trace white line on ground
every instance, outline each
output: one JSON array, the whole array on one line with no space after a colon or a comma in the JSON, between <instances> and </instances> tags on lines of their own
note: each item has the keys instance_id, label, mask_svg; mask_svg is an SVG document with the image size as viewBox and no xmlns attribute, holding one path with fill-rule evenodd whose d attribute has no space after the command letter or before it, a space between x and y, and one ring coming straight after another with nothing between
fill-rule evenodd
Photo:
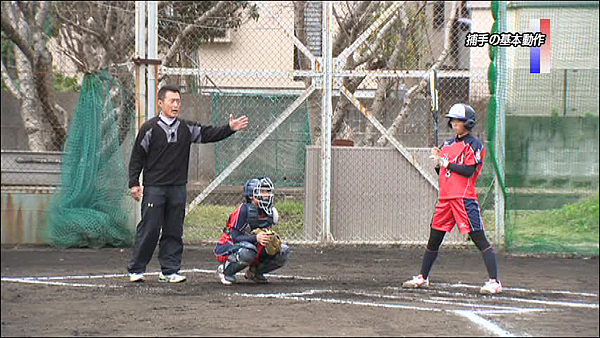
<instances>
[{"instance_id":1,"label":"white line on ground","mask_svg":"<svg viewBox=\"0 0 600 338\"><path fill-rule=\"evenodd\" d=\"M285 294L259 294L237 293L233 293L233 295L244 297L255 298L274 298L290 300L313 301L330 303L358 305L376 307L391 308L404 309L424 311L431 311L440 312L444 310L433 308L419 307L402 305L398 304L383 304L370 302L352 301L337 299L328 298L310 297L288 296Z\"/></svg>"},{"instance_id":2,"label":"white line on ground","mask_svg":"<svg viewBox=\"0 0 600 338\"><path fill-rule=\"evenodd\" d=\"M123 286L117 285L94 284L74 283L56 282L36 280L34 279L30 279L8 278L2 278L2 281L15 282L35 284L41 284L61 286L65 286L86 287L100 287L119 288Z\"/></svg>"},{"instance_id":3,"label":"white line on ground","mask_svg":"<svg viewBox=\"0 0 600 338\"><path fill-rule=\"evenodd\" d=\"M505 300L509 301L526 302L538 304L554 305L558 306L580 308L591 308L595 309L600 308L598 304L585 303L575 302L557 301L541 300L524 298L508 297L503 296L499 295L484 295L486 296L451 292L440 290L431 290L436 293L445 295L467 297L480 299L483 297L484 299ZM426 293L425 290L418 290L424 293ZM395 288L401 290L403 288Z\"/></svg>"},{"instance_id":4,"label":"white line on ground","mask_svg":"<svg viewBox=\"0 0 600 338\"><path fill-rule=\"evenodd\" d=\"M501 328L492 322L483 318L476 314L493 313L501 312L504 313L522 313L518 312L505 310L491 311L446 310L437 308L421 307L409 306L398 304L385 304L370 302L351 301L338 299L313 297L308 297L296 296L299 294L294 292L295 297L285 293L267 294L234 293L233 295L252 298L275 298L289 300L310 301L330 303L341 304L346 304L377 307L423 311L447 312L463 316L486 330L491 332L496 335L501 336L513 337L513 334ZM334 290L308 290L302 294L311 295L317 293L353 293ZM544 311L541 308L536 311Z\"/></svg>"},{"instance_id":5,"label":"white line on ground","mask_svg":"<svg viewBox=\"0 0 600 338\"><path fill-rule=\"evenodd\" d=\"M514 337L513 334L501 328L497 325L488 320L485 319L479 316L472 311L460 310L451 311L456 314L464 317L479 325L498 336L505 337Z\"/></svg>"},{"instance_id":6,"label":"white line on ground","mask_svg":"<svg viewBox=\"0 0 600 338\"><path fill-rule=\"evenodd\" d=\"M389 295L368 293L360 291L346 290L310 290L311 294L320 293L340 293L351 294L360 296L380 298L386 299L403 300L418 301L422 302L453 305L476 308L488 308L513 311L515 313L523 313L537 311L545 311L545 309L535 308L527 308L511 307L491 305L485 305L459 302L463 299L457 298L450 298L432 297L428 300L412 297Z\"/></svg>"},{"instance_id":7,"label":"white line on ground","mask_svg":"<svg viewBox=\"0 0 600 338\"><path fill-rule=\"evenodd\" d=\"M510 297L502 297L502 299L520 302L526 302L540 304L552 305L568 307L583 308L588 308L599 309L599 304L577 303L573 302L551 301L531 299L527 299Z\"/></svg>"},{"instance_id":8,"label":"white line on ground","mask_svg":"<svg viewBox=\"0 0 600 338\"><path fill-rule=\"evenodd\" d=\"M81 275L59 276L39 276L17 277L2 277L2 280L12 279L29 280L60 280L83 279L92 279L115 278L124 278L130 275L127 273L121 273L119 274L89 275ZM323 280L323 277L312 277L296 276L272 274L266 274L266 276L274 278L282 279L303 280ZM186 269L180 270L180 273L199 272L199 273L214 274L216 270L200 269L193 268L195 269ZM147 276L158 275L161 273L159 272L148 272L143 274ZM243 275L243 273L238 273L238 275Z\"/></svg>"},{"instance_id":9,"label":"white line on ground","mask_svg":"<svg viewBox=\"0 0 600 338\"><path fill-rule=\"evenodd\" d=\"M2 277L2 281L8 281L38 284L45 284L41 281L58 280L87 279L118 278L128 277L126 272L121 274L87 275L63 276L41 276L19 277ZM502 297L495 294L494 298L523 302L571 307L586 308L598 308L598 304L592 304L558 301L550 301L509 297ZM538 291L530 289L520 288L503 288L506 290L531 293L538 292L584 296L589 297L598 297L597 294L575 292L559 290ZM293 276L287 275L267 274L269 277L282 279L305 280L323 280L326 278L319 276L315 277ZM442 283L435 284L443 287L460 288L480 288L478 286L460 283L456 284ZM179 271L182 273L196 272L210 274L214 274L216 270L210 269L202 269L194 268ZM102 284L82 284L68 283L58 284L44 283L51 285L65 285L99 287L113 287ZM435 290L438 292L458 296L472 296L460 293L453 293L441 290ZM161 272L149 272L144 275L157 275ZM397 287L387 287L390 289L402 289Z\"/></svg>"},{"instance_id":10,"label":"white line on ground","mask_svg":"<svg viewBox=\"0 0 600 338\"><path fill-rule=\"evenodd\" d=\"M540 293L561 294L574 295L588 297L593 297L597 298L599 294L589 293L577 292L558 290L539 290L522 288L518 288L504 287L503 285L503 290L508 291L512 291L528 293ZM439 285L444 287L459 288L475 288L479 289L481 286L465 284L463 283L452 284L448 283L435 283L435 285Z\"/></svg>"}]
</instances>

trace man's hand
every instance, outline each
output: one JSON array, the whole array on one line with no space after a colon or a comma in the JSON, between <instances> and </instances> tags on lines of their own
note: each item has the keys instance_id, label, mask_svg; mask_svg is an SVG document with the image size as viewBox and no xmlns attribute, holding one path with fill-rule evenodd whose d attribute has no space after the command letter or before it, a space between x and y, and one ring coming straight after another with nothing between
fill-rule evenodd
<instances>
[{"instance_id":1,"label":"man's hand","mask_svg":"<svg viewBox=\"0 0 600 338\"><path fill-rule=\"evenodd\" d=\"M268 244L270 241L270 235L264 232L259 232L257 235L257 239L258 243L264 246L268 245Z\"/></svg>"},{"instance_id":2,"label":"man's hand","mask_svg":"<svg viewBox=\"0 0 600 338\"><path fill-rule=\"evenodd\" d=\"M140 186L133 186L135 187L131 187L130 191L132 196L134 199L135 200L139 202L143 196L142 189Z\"/></svg>"},{"instance_id":3,"label":"man's hand","mask_svg":"<svg viewBox=\"0 0 600 338\"><path fill-rule=\"evenodd\" d=\"M237 119L234 119L233 115L231 113L230 115L229 125L231 129L231 130L236 131L243 129L247 127L249 122L248 117L244 115Z\"/></svg>"}]
</instances>

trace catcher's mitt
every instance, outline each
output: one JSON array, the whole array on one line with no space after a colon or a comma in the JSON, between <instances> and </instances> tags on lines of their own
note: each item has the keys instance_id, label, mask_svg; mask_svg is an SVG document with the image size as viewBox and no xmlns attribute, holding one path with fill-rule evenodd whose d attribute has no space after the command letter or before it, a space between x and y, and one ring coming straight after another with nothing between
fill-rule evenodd
<instances>
[{"instance_id":1,"label":"catcher's mitt","mask_svg":"<svg viewBox=\"0 0 600 338\"><path fill-rule=\"evenodd\" d=\"M252 233L255 234L262 232L266 233L270 238L269 244L265 245L265 249L268 255L273 256L277 254L281 249L281 239L279 235L274 231L271 229L258 228L254 230L253 229Z\"/></svg>"}]
</instances>

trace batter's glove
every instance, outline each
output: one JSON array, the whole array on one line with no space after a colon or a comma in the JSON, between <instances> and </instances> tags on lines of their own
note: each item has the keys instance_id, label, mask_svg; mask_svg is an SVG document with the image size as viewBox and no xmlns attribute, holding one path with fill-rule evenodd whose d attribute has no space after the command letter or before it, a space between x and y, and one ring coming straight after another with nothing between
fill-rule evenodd
<instances>
[{"instance_id":1,"label":"batter's glove","mask_svg":"<svg viewBox=\"0 0 600 338\"><path fill-rule=\"evenodd\" d=\"M268 255L273 256L280 252L281 248L281 239L279 235L274 231L272 229L258 228L252 231L253 234L257 234L261 232L268 234L270 239L269 243L265 246L265 249Z\"/></svg>"}]
</instances>

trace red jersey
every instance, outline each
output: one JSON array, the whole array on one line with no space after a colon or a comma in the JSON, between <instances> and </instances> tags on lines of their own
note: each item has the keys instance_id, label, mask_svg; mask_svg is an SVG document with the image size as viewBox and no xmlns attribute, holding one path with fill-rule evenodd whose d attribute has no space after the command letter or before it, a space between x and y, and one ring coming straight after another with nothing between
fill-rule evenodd
<instances>
[{"instance_id":1,"label":"red jersey","mask_svg":"<svg viewBox=\"0 0 600 338\"><path fill-rule=\"evenodd\" d=\"M477 194L475 186L478 177L482 169L485 155L484 145L474 136L470 134L462 138L457 137L445 141L441 149L440 157L449 159L449 163L453 163L464 166L471 166L476 165L475 172L469 177L461 175L441 166L439 177L439 200L460 198L477 200Z\"/></svg>"}]
</instances>

